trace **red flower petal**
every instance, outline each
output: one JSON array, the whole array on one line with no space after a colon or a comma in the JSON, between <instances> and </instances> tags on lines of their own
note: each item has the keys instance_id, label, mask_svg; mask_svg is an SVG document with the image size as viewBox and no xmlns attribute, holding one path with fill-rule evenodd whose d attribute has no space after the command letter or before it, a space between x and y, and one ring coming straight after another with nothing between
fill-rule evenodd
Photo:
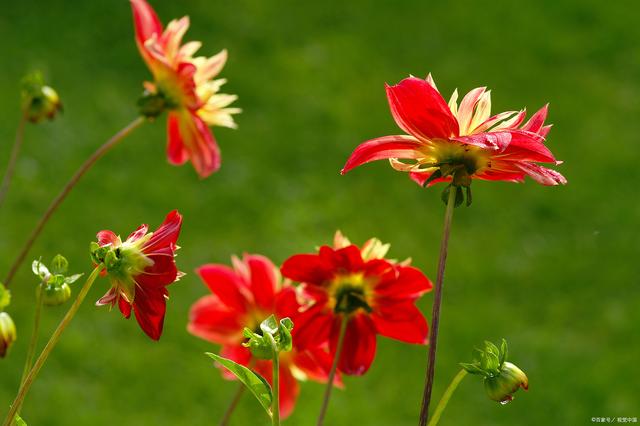
<instances>
[{"instance_id":1,"label":"red flower petal","mask_svg":"<svg viewBox=\"0 0 640 426\"><path fill-rule=\"evenodd\" d=\"M315 348L310 350L300 351L294 351L292 358L293 364L311 380L323 383L327 383L332 364L332 356L323 348ZM338 371L334 379L334 385L340 387L344 387Z\"/></svg>"},{"instance_id":2,"label":"red flower petal","mask_svg":"<svg viewBox=\"0 0 640 426\"><path fill-rule=\"evenodd\" d=\"M168 113L167 126L168 141L167 150L167 157L169 162L174 165L182 165L188 160L189 154L186 149L181 135L180 126L180 114L172 111Z\"/></svg>"},{"instance_id":3,"label":"red flower petal","mask_svg":"<svg viewBox=\"0 0 640 426\"><path fill-rule=\"evenodd\" d=\"M215 295L208 295L201 298L192 305L189 315L189 322L187 326L187 330L194 335L214 343L227 344L237 344L243 340L242 333L244 325L244 313L231 309Z\"/></svg>"},{"instance_id":4,"label":"red flower petal","mask_svg":"<svg viewBox=\"0 0 640 426\"><path fill-rule=\"evenodd\" d=\"M118 305L119 309L123 315L126 319L130 318L131 313L132 305L128 302L122 297L120 297L118 301Z\"/></svg>"},{"instance_id":5,"label":"red flower petal","mask_svg":"<svg viewBox=\"0 0 640 426\"><path fill-rule=\"evenodd\" d=\"M548 148L544 145L544 141L543 137L536 133L520 131L514 131L512 135L512 140L501 156L505 159L515 159L540 162L550 162L555 163L556 159Z\"/></svg>"},{"instance_id":6,"label":"red flower petal","mask_svg":"<svg viewBox=\"0 0 640 426\"><path fill-rule=\"evenodd\" d=\"M163 31L162 25L155 12L145 0L131 0L131 2L134 18L134 23L137 42L142 46L144 46L145 41L152 37L154 33L158 37L160 37Z\"/></svg>"},{"instance_id":7,"label":"red flower petal","mask_svg":"<svg viewBox=\"0 0 640 426\"><path fill-rule=\"evenodd\" d=\"M530 118L528 122L524 124L521 128L521 130L529 131L534 133L538 133L541 129L544 124L548 111L548 103L538 111Z\"/></svg>"},{"instance_id":8,"label":"red flower petal","mask_svg":"<svg viewBox=\"0 0 640 426\"><path fill-rule=\"evenodd\" d=\"M501 152L511 143L513 131L499 131L497 132L492 132L475 134L466 136L461 136L452 139L459 142L479 147L484 149Z\"/></svg>"},{"instance_id":9,"label":"red flower petal","mask_svg":"<svg viewBox=\"0 0 640 426\"><path fill-rule=\"evenodd\" d=\"M186 151L188 157L193 164L194 168L201 178L205 178L220 168L221 159L219 149L214 139L212 132L197 114L185 109L177 111L170 119L168 123L168 134L169 138L168 143L167 153L169 161L173 164L180 164L184 163L185 154L181 150Z\"/></svg>"},{"instance_id":10,"label":"red flower petal","mask_svg":"<svg viewBox=\"0 0 640 426\"><path fill-rule=\"evenodd\" d=\"M388 301L377 303L371 316L378 333L388 337L408 343L419 344L423 344L427 343L428 329L427 321L412 300L408 300L389 303Z\"/></svg>"},{"instance_id":11,"label":"red flower petal","mask_svg":"<svg viewBox=\"0 0 640 426\"><path fill-rule=\"evenodd\" d=\"M132 233L127 237L127 241L132 242L134 242L146 235L148 231L148 225L144 224L142 224Z\"/></svg>"},{"instance_id":12,"label":"red flower petal","mask_svg":"<svg viewBox=\"0 0 640 426\"><path fill-rule=\"evenodd\" d=\"M176 209L167 215L164 222L160 226L153 234L149 240L143 247L143 252L146 254L152 254L155 252L162 252L162 249L169 247L174 247L181 230L182 217Z\"/></svg>"},{"instance_id":13,"label":"red flower petal","mask_svg":"<svg viewBox=\"0 0 640 426\"><path fill-rule=\"evenodd\" d=\"M375 356L376 346L376 329L374 324L370 317L366 314L360 313L356 313L349 318L349 322L347 326L343 347L338 366L343 373L349 375L361 375L367 372L372 363ZM333 357L335 355L339 334L340 322L340 316L335 316L331 329L330 350Z\"/></svg>"},{"instance_id":14,"label":"red flower petal","mask_svg":"<svg viewBox=\"0 0 640 426\"><path fill-rule=\"evenodd\" d=\"M397 269L398 273L397 278L391 281L382 281L375 287L374 291L377 298L383 298L386 300L397 299L407 299L414 300L418 298L423 294L431 290L433 286L430 280L418 269L410 266L406 267L398 266Z\"/></svg>"},{"instance_id":15,"label":"red flower petal","mask_svg":"<svg viewBox=\"0 0 640 426\"><path fill-rule=\"evenodd\" d=\"M336 250L330 249L332 253L328 250L324 250L326 254L330 254L334 269L338 272L357 272L363 269L364 263L360 250L356 245L352 245ZM322 248L319 256L323 256Z\"/></svg>"},{"instance_id":16,"label":"red flower petal","mask_svg":"<svg viewBox=\"0 0 640 426\"><path fill-rule=\"evenodd\" d=\"M296 290L293 286L287 285L278 292L275 297L275 309L276 317L281 319L287 317L292 318L298 315L300 310L300 304L297 297Z\"/></svg>"},{"instance_id":17,"label":"red flower petal","mask_svg":"<svg viewBox=\"0 0 640 426\"><path fill-rule=\"evenodd\" d=\"M275 307L275 292L280 280L278 269L270 260L263 256L257 255L245 255L244 259L250 271L250 288L257 306L267 311L272 312Z\"/></svg>"},{"instance_id":18,"label":"red flower petal","mask_svg":"<svg viewBox=\"0 0 640 426\"><path fill-rule=\"evenodd\" d=\"M154 340L159 340L163 330L163 325L166 308L166 297L168 294L165 288L156 289L146 288L137 288L133 305L135 316L141 328L148 336Z\"/></svg>"},{"instance_id":19,"label":"red flower petal","mask_svg":"<svg viewBox=\"0 0 640 426\"><path fill-rule=\"evenodd\" d=\"M420 152L420 148L425 146L412 136L398 135L393 136L387 136L374 139L365 142L359 145L350 156L340 174L345 174L354 168L359 166L376 160L393 158L412 159L416 159L425 155Z\"/></svg>"},{"instance_id":20,"label":"red flower petal","mask_svg":"<svg viewBox=\"0 0 640 426\"><path fill-rule=\"evenodd\" d=\"M238 276L234 270L225 265L215 264L209 264L201 266L196 272L211 292L218 296L222 303L230 309L243 313L247 311L248 306L248 302L240 289L247 286L242 279Z\"/></svg>"},{"instance_id":21,"label":"red flower petal","mask_svg":"<svg viewBox=\"0 0 640 426\"><path fill-rule=\"evenodd\" d=\"M296 282L305 282L320 285L333 277L332 265L328 263L315 254L299 254L289 257L283 264L281 268L282 275Z\"/></svg>"},{"instance_id":22,"label":"red flower petal","mask_svg":"<svg viewBox=\"0 0 640 426\"><path fill-rule=\"evenodd\" d=\"M324 344L329 340L332 324L334 317L332 313L326 312L324 306L309 307L309 309L292 318L294 323L294 327L292 331L293 343L295 347L301 350L318 347Z\"/></svg>"},{"instance_id":23,"label":"red flower petal","mask_svg":"<svg viewBox=\"0 0 640 426\"><path fill-rule=\"evenodd\" d=\"M520 183L524 181L524 173L513 171L515 172L487 169L473 176L478 179L490 181L503 181ZM504 161L497 161L493 162L493 165L502 168L502 164L510 162Z\"/></svg>"},{"instance_id":24,"label":"red flower petal","mask_svg":"<svg viewBox=\"0 0 640 426\"><path fill-rule=\"evenodd\" d=\"M446 139L459 134L458 122L451 112L446 102L437 90L430 85L427 81L412 77L403 80L395 86L386 86L387 96L393 116L398 126L408 133L420 139Z\"/></svg>"},{"instance_id":25,"label":"red flower petal","mask_svg":"<svg viewBox=\"0 0 640 426\"><path fill-rule=\"evenodd\" d=\"M98 244L101 246L112 245L116 245L118 241L118 238L116 234L109 230L104 230L99 232L98 232L97 236Z\"/></svg>"},{"instance_id":26,"label":"red flower petal","mask_svg":"<svg viewBox=\"0 0 640 426\"><path fill-rule=\"evenodd\" d=\"M548 186L552 186L562 184L566 184L567 182L566 178L558 172L529 162L518 162L514 164L521 170L539 183Z\"/></svg>"},{"instance_id":27,"label":"red flower petal","mask_svg":"<svg viewBox=\"0 0 640 426\"><path fill-rule=\"evenodd\" d=\"M153 287L163 287L171 284L175 282L178 275L178 270L175 263L174 256L174 248L166 247L147 255L148 259L152 260L154 264L146 268L143 273L136 276L135 279L138 284L144 288Z\"/></svg>"}]
</instances>

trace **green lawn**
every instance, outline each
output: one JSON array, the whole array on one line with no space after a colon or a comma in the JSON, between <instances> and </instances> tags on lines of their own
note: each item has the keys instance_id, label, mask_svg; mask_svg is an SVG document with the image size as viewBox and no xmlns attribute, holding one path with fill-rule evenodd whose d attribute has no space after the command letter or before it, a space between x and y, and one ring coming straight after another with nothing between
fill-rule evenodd
<instances>
[{"instance_id":1,"label":"green lawn","mask_svg":"<svg viewBox=\"0 0 640 426\"><path fill-rule=\"evenodd\" d=\"M424 190L381 161L340 177L339 170L353 148L365 139L398 132L385 103L384 83L431 72L446 98L456 87L463 92L484 84L492 88L494 111L527 107L530 112L550 101L550 149L566 163L558 168L570 181L566 187L475 182L473 207L456 209L444 295L435 393L436 399L476 344L505 337L510 343L511 358L530 376L530 390L505 407L487 400L478 379L465 379L444 415L441 425L589 425L593 416L640 416L640 358L639 197L640 70L638 8L634 2L581 1L494 2L365 1L157 0L153 3L164 22L188 13L193 24L186 39L203 40L206 55L227 47L231 57L222 75L229 80L225 91L239 94L239 130L214 129L223 153L223 169L204 181L188 166L176 168L166 164L164 119L145 126L96 165L59 210L30 254L48 259L60 251L69 258L72 271L89 272L88 246L97 231L109 228L126 235L142 222L157 226L169 210L177 208L185 215L178 264L188 275L172 288L164 335L158 344L145 337L134 321L91 305L109 285L101 279L34 385L22 412L30 425L203 425L217 422L237 385L223 381L204 353L216 348L185 333L189 305L207 291L192 271L203 262L228 262L232 253L261 252L280 264L288 255L329 242L337 228L359 243L374 235L392 244L392 257L409 257L434 280L444 207L438 189ZM41 68L63 98L66 113L56 122L29 127L12 188L0 215L0 277L4 275L24 237L74 169L104 140L136 116L135 102L148 73L136 50L128 1L29 0L4 2L0 14L0 45L3 58L0 70L0 170L4 171L19 116L17 83L26 71ZM334 393L327 425L403 426L416 424L427 350L380 338L378 355L368 375L346 379L346 390ZM9 310L19 329L19 339L8 358L1 361L0 412L4 412L16 390L32 322L35 280L24 266L13 285L14 301ZM313 425L323 386L304 383L297 409L287 425ZM268 425L257 402L246 396L231 425ZM44 330L50 330L63 314L63 308L47 309ZM425 312L431 311L431 293L420 302Z\"/></svg>"}]
</instances>

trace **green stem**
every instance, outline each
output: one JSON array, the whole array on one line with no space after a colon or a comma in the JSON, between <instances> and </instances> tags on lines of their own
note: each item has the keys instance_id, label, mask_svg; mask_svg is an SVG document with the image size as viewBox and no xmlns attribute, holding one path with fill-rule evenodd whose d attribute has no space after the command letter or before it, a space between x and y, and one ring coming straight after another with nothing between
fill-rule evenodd
<instances>
[{"instance_id":1,"label":"green stem","mask_svg":"<svg viewBox=\"0 0 640 426\"><path fill-rule=\"evenodd\" d=\"M440 251L437 275L432 312L431 323L431 330L429 340L428 365L426 375L421 408L419 426L426 426L428 418L429 407L431 398L434 379L437 343L442 295L443 281L448 251L448 244L457 190L453 185L450 187L445 216Z\"/></svg>"},{"instance_id":2,"label":"green stem","mask_svg":"<svg viewBox=\"0 0 640 426\"><path fill-rule=\"evenodd\" d=\"M263 333L270 341L272 348L272 391L273 395L272 408L272 426L279 426L280 424L279 389L279 352L274 337L269 333Z\"/></svg>"},{"instance_id":3,"label":"green stem","mask_svg":"<svg viewBox=\"0 0 640 426\"><path fill-rule=\"evenodd\" d=\"M232 414L237 406L245 390L245 385L241 383L238 387L228 407L227 408L223 417L218 426L227 426Z\"/></svg>"},{"instance_id":4,"label":"green stem","mask_svg":"<svg viewBox=\"0 0 640 426\"><path fill-rule=\"evenodd\" d=\"M453 379L445 391L436 408L431 419L428 424L428 426L436 426L451 397L457 388L460 383L465 377L468 373L462 368Z\"/></svg>"},{"instance_id":5,"label":"green stem","mask_svg":"<svg viewBox=\"0 0 640 426\"><path fill-rule=\"evenodd\" d=\"M43 280L37 288L36 295L36 308L35 312L34 325L28 348L28 349L22 376L20 383L21 387L23 385L28 374L31 369L34 356L37 344L43 301L42 293L45 283ZM17 412L19 415L21 407L19 405Z\"/></svg>"},{"instance_id":6,"label":"green stem","mask_svg":"<svg viewBox=\"0 0 640 426\"><path fill-rule=\"evenodd\" d=\"M14 261L5 279L4 284L8 288L15 274L27 255L30 249L52 215L83 176L99 159L145 121L145 117L138 117L102 145L87 159L75 173L55 199L51 203L35 227Z\"/></svg>"},{"instance_id":7,"label":"green stem","mask_svg":"<svg viewBox=\"0 0 640 426\"><path fill-rule=\"evenodd\" d=\"M2 426L10 426L13 421L18 410L21 406L27 394L37 375L60 338L62 333L72 320L89 291L93 283L98 276L102 266L97 266L92 272L83 286L75 300L45 346L29 373L20 387L15 399L12 404L9 412Z\"/></svg>"},{"instance_id":8,"label":"green stem","mask_svg":"<svg viewBox=\"0 0 640 426\"><path fill-rule=\"evenodd\" d=\"M323 401L317 422L317 426L321 426L323 425L333 387L338 365L342 350L348 322L348 318L346 314L343 314L341 321L338 341L335 354L325 390Z\"/></svg>"},{"instance_id":9,"label":"green stem","mask_svg":"<svg viewBox=\"0 0 640 426\"><path fill-rule=\"evenodd\" d=\"M27 114L23 113L19 122L14 144L11 153L8 165L0 187L0 206L2 205L7 194L14 171L17 160L24 138L24 131L27 119Z\"/></svg>"}]
</instances>

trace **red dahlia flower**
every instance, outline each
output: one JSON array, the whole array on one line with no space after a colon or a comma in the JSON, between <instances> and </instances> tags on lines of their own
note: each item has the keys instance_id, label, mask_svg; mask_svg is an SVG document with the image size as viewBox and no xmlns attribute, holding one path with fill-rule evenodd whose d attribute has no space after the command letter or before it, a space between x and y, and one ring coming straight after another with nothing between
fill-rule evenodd
<instances>
[{"instance_id":1,"label":"red dahlia flower","mask_svg":"<svg viewBox=\"0 0 640 426\"><path fill-rule=\"evenodd\" d=\"M393 117L400 128L409 134L380 137L363 143L351 155L342 171L343 174L358 166L375 160L388 159L395 170L409 172L412 179L421 185L456 179L456 185L469 186L471 178L498 181L523 182L525 174L544 185L566 184L566 180L560 173L536 164L538 162L560 164L544 144L545 138L551 127L543 125L547 114L547 105L537 112L524 124L525 110L504 112L490 117L490 92L483 87L477 88L469 92L458 106L456 89L448 104L439 93L430 74L426 80L413 77L404 79L398 85L386 87L387 95Z\"/></svg>"},{"instance_id":2,"label":"red dahlia flower","mask_svg":"<svg viewBox=\"0 0 640 426\"><path fill-rule=\"evenodd\" d=\"M220 355L246 366L250 366L272 383L272 370L271 361L254 359L248 349L241 344L246 340L242 333L245 326L259 333L259 324L274 313L278 320L287 317L293 317L299 308L294 287L283 284L277 267L266 257L246 254L242 259L232 258L233 268L218 264L209 264L201 266L197 272L212 294L203 297L194 304L191 309L188 331L194 335L222 346ZM293 339L293 351L281 353L280 364L280 410L283 417L288 416L292 411L299 393L299 385L296 379L310 379L326 383L331 365L331 360L326 350L316 347L301 351ZM233 375L223 368L222 373L226 379L235 379ZM297 326L294 322L294 331Z\"/></svg>"},{"instance_id":3,"label":"red dahlia flower","mask_svg":"<svg viewBox=\"0 0 640 426\"><path fill-rule=\"evenodd\" d=\"M211 58L193 56L202 44L196 40L181 45L183 37L189 26L189 18L185 17L170 22L164 29L155 12L145 0L131 0L133 11L137 45L143 58L153 75L154 83L145 83L146 90L153 95L159 95L170 110L168 117L168 159L172 164L181 165L190 160L198 174L204 178L220 168L220 156L219 149L208 125L213 125L236 128L232 115L241 111L237 108L227 108L238 96L218 93L221 86L227 81L223 79L212 80L222 70L227 58L226 49Z\"/></svg>"},{"instance_id":4,"label":"red dahlia flower","mask_svg":"<svg viewBox=\"0 0 640 426\"><path fill-rule=\"evenodd\" d=\"M375 355L377 334L413 344L427 344L428 326L426 320L415 304L417 299L432 288L431 282L421 271L408 265L408 262L396 263L384 258L389 247L376 239L369 240L360 248L352 244L338 232L333 248L326 245L320 248L318 254L297 254L286 260L281 269L284 276L301 283L299 290L311 300L300 314L294 318L293 339L303 348L312 347L318 342L329 341L331 353L335 356L341 322L343 318L347 321L346 332L338 366L343 373L351 375L362 375L369 369Z\"/></svg>"},{"instance_id":5,"label":"red dahlia flower","mask_svg":"<svg viewBox=\"0 0 640 426\"><path fill-rule=\"evenodd\" d=\"M174 259L177 248L176 242L181 229L182 217L176 210L167 215L163 224L154 232L148 232L148 225L142 225L123 242L119 236L108 230L97 233L98 243L94 245L92 252L95 261L103 265L113 287L95 304L117 306L125 317L130 318L132 307L139 325L146 334L154 340L158 340L162 333L168 293L166 287L179 279L183 273L178 272Z\"/></svg>"}]
</instances>

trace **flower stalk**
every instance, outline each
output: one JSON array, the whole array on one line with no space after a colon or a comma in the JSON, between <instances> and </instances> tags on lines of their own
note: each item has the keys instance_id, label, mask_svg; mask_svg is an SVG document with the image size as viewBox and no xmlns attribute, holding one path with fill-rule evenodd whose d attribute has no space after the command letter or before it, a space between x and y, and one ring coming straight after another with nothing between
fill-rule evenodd
<instances>
[{"instance_id":1,"label":"flower stalk","mask_svg":"<svg viewBox=\"0 0 640 426\"><path fill-rule=\"evenodd\" d=\"M335 355L329 375L319 416L318 415L317 426L321 426L323 425L329 402L337 369L343 346L348 322L348 318L346 314L343 314L341 320L337 346Z\"/></svg>"},{"instance_id":2,"label":"flower stalk","mask_svg":"<svg viewBox=\"0 0 640 426\"><path fill-rule=\"evenodd\" d=\"M102 145L84 162L67 183L60 193L51 203L33 230L17 256L13 262L4 282L5 286L9 287L18 269L21 265L28 253L34 243L53 214L82 177L102 157L133 131L146 121L144 117L138 117L122 129Z\"/></svg>"},{"instance_id":3,"label":"flower stalk","mask_svg":"<svg viewBox=\"0 0 640 426\"><path fill-rule=\"evenodd\" d=\"M69 309L52 335L33 366L21 385L8 414L2 426L11 426L13 421L37 375L59 340L63 332L74 317L99 274L103 266L97 266L88 278L79 293L76 299Z\"/></svg>"},{"instance_id":4,"label":"flower stalk","mask_svg":"<svg viewBox=\"0 0 640 426\"><path fill-rule=\"evenodd\" d=\"M19 153L24 139L24 131L27 120L27 115L25 111L21 116L16 133L15 141L11 153L8 165L0 187L0 206L2 206L10 185Z\"/></svg>"},{"instance_id":5,"label":"flower stalk","mask_svg":"<svg viewBox=\"0 0 640 426\"><path fill-rule=\"evenodd\" d=\"M272 352L272 389L273 393L272 412L272 426L280 426L280 412L279 395L280 391L279 380L279 350L276 342L273 336L269 333L264 333L264 334L271 344Z\"/></svg>"},{"instance_id":6,"label":"flower stalk","mask_svg":"<svg viewBox=\"0 0 640 426\"><path fill-rule=\"evenodd\" d=\"M442 414L446 407L450 399L460 383L465 377L468 373L465 369L461 369L458 373L453 379L445 391L436 408L431 419L428 424L428 426L436 426L438 423Z\"/></svg>"},{"instance_id":7,"label":"flower stalk","mask_svg":"<svg viewBox=\"0 0 640 426\"><path fill-rule=\"evenodd\" d=\"M429 341L428 363L425 384L422 401L419 424L421 426L426 426L428 419L428 414L434 380L436 353L442 295L443 282L447 256L448 252L448 245L454 208L456 201L457 188L451 186L448 192L448 197L445 215L440 251L434 298L431 321L431 333Z\"/></svg>"}]
</instances>

